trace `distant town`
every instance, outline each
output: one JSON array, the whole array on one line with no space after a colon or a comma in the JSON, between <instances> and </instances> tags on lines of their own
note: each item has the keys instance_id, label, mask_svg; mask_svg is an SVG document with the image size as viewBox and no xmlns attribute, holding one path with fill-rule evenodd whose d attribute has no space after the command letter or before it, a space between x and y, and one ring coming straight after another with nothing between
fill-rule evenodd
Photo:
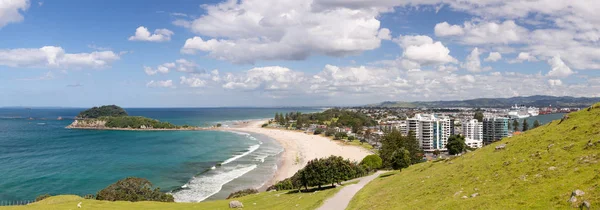
<instances>
[{"instance_id":1,"label":"distant town","mask_svg":"<svg viewBox=\"0 0 600 210\"><path fill-rule=\"evenodd\" d=\"M471 149L477 149L506 137L517 135L526 130L541 126L538 120L528 122L527 118L553 114L555 118L561 118L560 113L567 113L580 110L580 108L568 107L564 108L548 106L544 107L528 107L520 105L514 105L509 108L470 108L460 107L438 108L406 108L372 107L336 108L327 110L322 113L307 114L295 113L276 114L275 118L263 126L296 130L302 130L303 132L329 136L336 140L343 140L347 142L358 142L369 145L376 149L381 146L381 138L387 133L393 130L397 130L404 135L414 135L423 151L427 154L442 154L447 151L446 145L450 136L459 135L464 137L466 145ZM339 120L344 117L343 123Z\"/></svg>"}]
</instances>

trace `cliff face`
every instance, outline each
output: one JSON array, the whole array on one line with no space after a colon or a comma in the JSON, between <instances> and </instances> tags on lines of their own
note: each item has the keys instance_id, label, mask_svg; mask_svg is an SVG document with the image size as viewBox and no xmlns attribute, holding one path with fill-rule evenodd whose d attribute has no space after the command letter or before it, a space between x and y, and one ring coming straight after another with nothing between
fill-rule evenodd
<instances>
[{"instance_id":1,"label":"cliff face","mask_svg":"<svg viewBox=\"0 0 600 210\"><path fill-rule=\"evenodd\" d=\"M95 128L100 129L105 128L106 121L94 119L86 119L82 120L76 120L68 126L66 127L69 128Z\"/></svg>"}]
</instances>

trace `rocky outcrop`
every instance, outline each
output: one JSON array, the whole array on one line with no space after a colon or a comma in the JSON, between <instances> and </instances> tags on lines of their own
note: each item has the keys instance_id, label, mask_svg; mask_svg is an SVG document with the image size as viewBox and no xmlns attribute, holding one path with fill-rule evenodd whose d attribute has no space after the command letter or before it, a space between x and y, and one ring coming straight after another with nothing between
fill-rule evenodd
<instances>
[{"instance_id":1,"label":"rocky outcrop","mask_svg":"<svg viewBox=\"0 0 600 210\"><path fill-rule=\"evenodd\" d=\"M107 127L105 127L106 121L94 119L80 119L78 120L74 120L74 122L70 124L67 128L84 128L103 129Z\"/></svg>"}]
</instances>

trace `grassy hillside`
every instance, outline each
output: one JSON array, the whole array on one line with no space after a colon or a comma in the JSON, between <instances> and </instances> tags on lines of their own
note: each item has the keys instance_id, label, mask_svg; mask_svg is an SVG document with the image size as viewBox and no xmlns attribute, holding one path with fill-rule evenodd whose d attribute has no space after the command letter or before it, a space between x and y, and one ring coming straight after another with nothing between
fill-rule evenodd
<instances>
[{"instance_id":1,"label":"grassy hillside","mask_svg":"<svg viewBox=\"0 0 600 210\"><path fill-rule=\"evenodd\" d=\"M87 209L136 210L171 209L175 210L182 209L208 209L212 210L225 209L229 209L229 201L236 200L243 202L244 209L286 209L315 209L322 205L323 201L332 196L342 188L340 187L320 191L303 193L287 193L290 191L267 192L263 192L229 200L221 200L196 203L175 203L153 202L135 202L119 201L115 202L84 199L78 196L68 195L54 196L35 203L23 206L0 207L0 209L12 209L16 210L25 209L43 209L52 210L77 209L77 203L82 202L82 209ZM357 183L356 182L345 184L345 185Z\"/></svg>"},{"instance_id":2,"label":"grassy hillside","mask_svg":"<svg viewBox=\"0 0 600 210\"><path fill-rule=\"evenodd\" d=\"M563 209L578 205L585 200L590 201L593 210L600 206L600 135L600 102L592 108L569 114L567 120L557 120L514 137L508 138L451 160L418 164L391 175L383 176L372 181L355 196L348 209ZM568 203L572 192L577 189L583 190L586 194L578 198L575 204ZM506 144L506 150L494 150L499 144ZM474 197L470 196L479 193Z\"/></svg>"}]
</instances>

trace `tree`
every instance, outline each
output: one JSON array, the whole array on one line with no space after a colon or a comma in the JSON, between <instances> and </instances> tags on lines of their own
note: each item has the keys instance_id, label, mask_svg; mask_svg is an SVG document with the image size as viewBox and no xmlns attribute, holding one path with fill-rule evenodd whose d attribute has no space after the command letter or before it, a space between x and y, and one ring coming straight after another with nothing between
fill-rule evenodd
<instances>
[{"instance_id":1,"label":"tree","mask_svg":"<svg viewBox=\"0 0 600 210\"><path fill-rule=\"evenodd\" d=\"M529 127L528 123L526 119L523 120L522 130L523 132L528 130L529 128Z\"/></svg>"},{"instance_id":2,"label":"tree","mask_svg":"<svg viewBox=\"0 0 600 210\"><path fill-rule=\"evenodd\" d=\"M392 169L397 170L399 170L403 168L407 168L411 163L411 159L410 152L407 150L403 148L400 148L393 152L392 157Z\"/></svg>"},{"instance_id":3,"label":"tree","mask_svg":"<svg viewBox=\"0 0 600 210\"><path fill-rule=\"evenodd\" d=\"M324 129L320 128L316 128L313 134L316 135L318 135L324 132Z\"/></svg>"},{"instance_id":4,"label":"tree","mask_svg":"<svg viewBox=\"0 0 600 210\"><path fill-rule=\"evenodd\" d=\"M369 155L364 158L363 159L360 163L360 165L366 166L368 170L373 171L381 168L382 166L382 159L376 154L371 154L373 155Z\"/></svg>"},{"instance_id":5,"label":"tree","mask_svg":"<svg viewBox=\"0 0 600 210\"><path fill-rule=\"evenodd\" d=\"M519 122L515 119L514 118L512 125L513 123L513 127L514 131L518 131L519 126Z\"/></svg>"},{"instance_id":6,"label":"tree","mask_svg":"<svg viewBox=\"0 0 600 210\"><path fill-rule=\"evenodd\" d=\"M411 131L408 136L403 136L402 133L395 129L392 129L392 131L384 135L381 142L382 144L380 151L380 156L383 161L383 167L388 168L392 167L393 159L393 155L398 149L402 148L408 151L412 165L421 161L423 152L420 148L419 144L416 138Z\"/></svg>"},{"instance_id":7,"label":"tree","mask_svg":"<svg viewBox=\"0 0 600 210\"><path fill-rule=\"evenodd\" d=\"M437 156L441 154L441 152L440 151L436 149L436 150L433 151L433 154Z\"/></svg>"},{"instance_id":8,"label":"tree","mask_svg":"<svg viewBox=\"0 0 600 210\"><path fill-rule=\"evenodd\" d=\"M483 120L484 116L482 112L476 112L473 119L477 119L479 122L483 122Z\"/></svg>"},{"instance_id":9,"label":"tree","mask_svg":"<svg viewBox=\"0 0 600 210\"><path fill-rule=\"evenodd\" d=\"M170 202L174 202L174 199L172 195L160 192L160 188L151 189L152 183L146 179L142 178L132 177L128 177L110 185L97 193L96 200L123 201L130 201L134 202L139 201L153 201Z\"/></svg>"},{"instance_id":10,"label":"tree","mask_svg":"<svg viewBox=\"0 0 600 210\"><path fill-rule=\"evenodd\" d=\"M538 120L535 120L533 124L533 128L536 128L542 125L540 123Z\"/></svg>"},{"instance_id":11,"label":"tree","mask_svg":"<svg viewBox=\"0 0 600 210\"><path fill-rule=\"evenodd\" d=\"M459 154L465 151L466 151L467 146L465 143L465 141L464 136L458 135L453 135L448 138L448 142L446 146L450 155L454 155Z\"/></svg>"}]
</instances>

